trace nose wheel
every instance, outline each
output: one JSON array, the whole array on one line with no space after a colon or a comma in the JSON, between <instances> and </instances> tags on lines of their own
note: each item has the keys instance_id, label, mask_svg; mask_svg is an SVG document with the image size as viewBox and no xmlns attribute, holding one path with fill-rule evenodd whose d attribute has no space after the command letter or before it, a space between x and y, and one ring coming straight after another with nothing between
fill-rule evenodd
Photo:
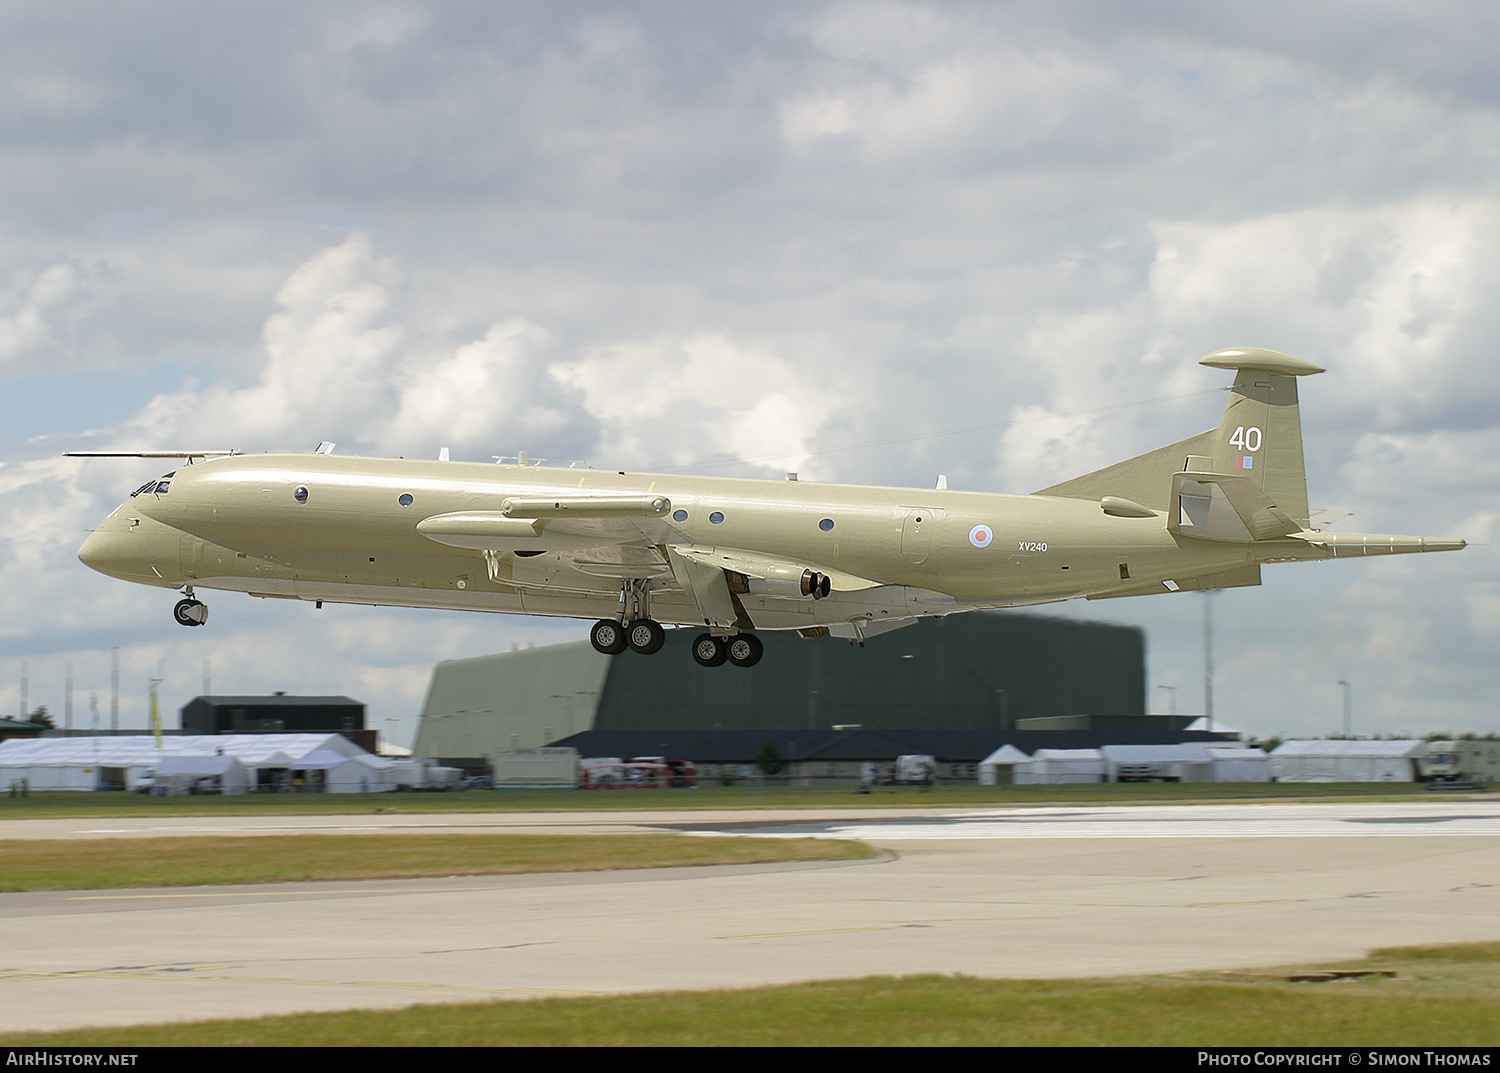
<instances>
[{"instance_id":1,"label":"nose wheel","mask_svg":"<svg viewBox=\"0 0 1500 1073\"><path fill-rule=\"evenodd\" d=\"M208 608L206 604L191 597L180 600L173 609L173 617L178 624L189 627L197 627L206 623L208 616Z\"/></svg>"}]
</instances>

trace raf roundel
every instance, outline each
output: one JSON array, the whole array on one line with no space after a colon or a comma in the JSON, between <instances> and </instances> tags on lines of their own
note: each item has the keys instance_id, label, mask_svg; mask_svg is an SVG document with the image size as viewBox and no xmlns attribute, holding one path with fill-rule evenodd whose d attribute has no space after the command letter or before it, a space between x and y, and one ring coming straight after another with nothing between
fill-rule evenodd
<instances>
[{"instance_id":1,"label":"raf roundel","mask_svg":"<svg viewBox=\"0 0 1500 1073\"><path fill-rule=\"evenodd\" d=\"M978 548L985 548L992 542L994 534L992 528L986 525L977 525L969 532L969 539L972 545Z\"/></svg>"}]
</instances>

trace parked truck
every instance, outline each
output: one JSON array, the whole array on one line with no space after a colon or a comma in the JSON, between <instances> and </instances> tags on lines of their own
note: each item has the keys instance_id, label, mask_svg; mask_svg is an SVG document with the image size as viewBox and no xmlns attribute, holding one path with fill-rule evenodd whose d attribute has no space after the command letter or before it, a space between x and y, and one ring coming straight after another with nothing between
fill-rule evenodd
<instances>
[{"instance_id":1,"label":"parked truck","mask_svg":"<svg viewBox=\"0 0 1500 1073\"><path fill-rule=\"evenodd\" d=\"M1481 740L1439 740L1428 742L1428 755L1416 759L1419 781L1426 783L1428 789L1437 790L1483 789L1500 766L1500 742Z\"/></svg>"}]
</instances>

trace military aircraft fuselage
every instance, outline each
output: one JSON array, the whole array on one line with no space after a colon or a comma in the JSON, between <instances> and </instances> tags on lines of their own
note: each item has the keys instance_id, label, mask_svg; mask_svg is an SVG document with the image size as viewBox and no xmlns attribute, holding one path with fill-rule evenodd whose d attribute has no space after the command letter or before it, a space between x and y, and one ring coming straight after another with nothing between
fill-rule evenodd
<instances>
[{"instance_id":1,"label":"military aircraft fuselage","mask_svg":"<svg viewBox=\"0 0 1500 1073\"><path fill-rule=\"evenodd\" d=\"M920 617L969 609L1258 584L1260 563L1460 548L1464 542L1322 533L1308 525L1294 378L1318 368L1267 350L1220 351L1203 362L1240 372L1221 428L1031 496L564 468L310 454L213 457L139 488L85 543L80 558L116 578L189 591L176 614L185 625L200 625L193 588L226 589L269 597L600 618L596 647L624 644L607 627L642 622L705 626L720 640L751 629L791 629L856 637ZM661 646L648 631L630 639L642 652Z\"/></svg>"}]
</instances>

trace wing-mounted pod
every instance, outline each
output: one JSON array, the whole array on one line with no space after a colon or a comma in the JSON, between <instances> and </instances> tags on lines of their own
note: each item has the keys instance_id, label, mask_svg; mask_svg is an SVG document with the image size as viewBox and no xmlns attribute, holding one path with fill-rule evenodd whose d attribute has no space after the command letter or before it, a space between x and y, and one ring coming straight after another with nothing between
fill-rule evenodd
<instances>
[{"instance_id":1,"label":"wing-mounted pod","mask_svg":"<svg viewBox=\"0 0 1500 1073\"><path fill-rule=\"evenodd\" d=\"M432 516L419 522L416 528L424 537L448 546L478 551L568 551L587 545L640 541L644 533L633 523L661 518L671 510L670 500L662 496L609 497L603 496L518 496L504 499L499 510L462 511Z\"/></svg>"}]
</instances>

